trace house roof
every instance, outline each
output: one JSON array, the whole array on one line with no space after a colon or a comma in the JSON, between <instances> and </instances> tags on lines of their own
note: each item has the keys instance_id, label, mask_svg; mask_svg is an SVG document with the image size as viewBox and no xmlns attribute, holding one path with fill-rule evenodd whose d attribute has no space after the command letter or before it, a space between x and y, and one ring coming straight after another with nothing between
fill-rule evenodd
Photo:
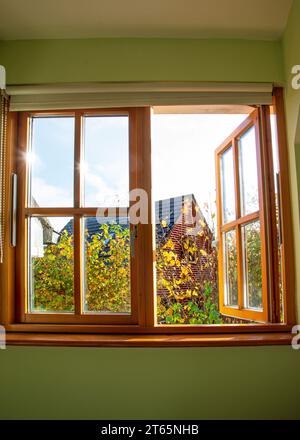
<instances>
[{"instance_id":1,"label":"house roof","mask_svg":"<svg viewBox=\"0 0 300 440\"><path fill-rule=\"evenodd\" d=\"M206 222L202 213L193 194L188 194L157 201L155 203L155 221L157 238L160 239L165 238L172 229L175 224L180 222L184 207L187 206L191 208L193 206L198 208L198 214L202 220ZM86 217L85 222L85 228L87 229L89 237L99 232L99 225L107 223L107 217L102 217L98 218L94 217ZM114 223L125 227L129 226L128 218L124 217L115 217ZM71 219L64 227L61 232L66 230L69 234L73 234L73 219Z\"/></svg>"},{"instance_id":2,"label":"house roof","mask_svg":"<svg viewBox=\"0 0 300 440\"><path fill-rule=\"evenodd\" d=\"M88 236L90 237L98 233L101 224L105 224L107 220L107 218L103 217L98 218L94 217L86 217L85 220L85 228L88 232ZM114 224L118 224L124 227L128 227L129 223L127 218L123 217L116 217L118 218L114 219ZM73 224L74 226L73 217L64 227L61 232L66 231L69 233L67 234L73 234Z\"/></svg>"}]
</instances>

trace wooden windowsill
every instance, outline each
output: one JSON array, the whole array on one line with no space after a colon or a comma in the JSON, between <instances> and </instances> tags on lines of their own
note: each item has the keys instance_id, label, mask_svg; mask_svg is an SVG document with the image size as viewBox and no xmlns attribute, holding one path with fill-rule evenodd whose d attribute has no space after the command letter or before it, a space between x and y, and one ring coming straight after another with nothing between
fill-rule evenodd
<instances>
[{"instance_id":1,"label":"wooden windowsill","mask_svg":"<svg viewBox=\"0 0 300 440\"><path fill-rule=\"evenodd\" d=\"M68 346L81 347L85 346L90 347L202 347L245 346L284 345L290 345L293 334L285 332L276 333L228 334L147 334L64 334L42 333L32 333L12 332L6 334L6 339L7 345L22 346Z\"/></svg>"}]
</instances>

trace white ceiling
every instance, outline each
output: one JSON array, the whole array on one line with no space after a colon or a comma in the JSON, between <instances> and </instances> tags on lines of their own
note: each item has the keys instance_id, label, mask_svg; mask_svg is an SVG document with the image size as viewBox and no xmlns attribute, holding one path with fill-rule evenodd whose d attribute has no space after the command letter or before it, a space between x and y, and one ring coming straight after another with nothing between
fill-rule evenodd
<instances>
[{"instance_id":1,"label":"white ceiling","mask_svg":"<svg viewBox=\"0 0 300 440\"><path fill-rule=\"evenodd\" d=\"M218 38L277 39L281 36L286 24L292 0L0 0L0 39L84 38L103 37L127 37Z\"/></svg>"}]
</instances>

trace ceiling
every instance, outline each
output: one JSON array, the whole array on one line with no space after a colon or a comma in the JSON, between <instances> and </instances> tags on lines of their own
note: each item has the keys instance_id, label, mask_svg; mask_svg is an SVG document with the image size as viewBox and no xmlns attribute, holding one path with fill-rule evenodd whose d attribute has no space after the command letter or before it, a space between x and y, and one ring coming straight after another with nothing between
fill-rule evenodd
<instances>
[{"instance_id":1,"label":"ceiling","mask_svg":"<svg viewBox=\"0 0 300 440\"><path fill-rule=\"evenodd\" d=\"M120 37L140 38L145 37L186 38L229 38L262 39L272 40L280 38L284 30L292 0L136 0L6 0L0 0L0 39L36 39L69 38Z\"/></svg>"}]
</instances>

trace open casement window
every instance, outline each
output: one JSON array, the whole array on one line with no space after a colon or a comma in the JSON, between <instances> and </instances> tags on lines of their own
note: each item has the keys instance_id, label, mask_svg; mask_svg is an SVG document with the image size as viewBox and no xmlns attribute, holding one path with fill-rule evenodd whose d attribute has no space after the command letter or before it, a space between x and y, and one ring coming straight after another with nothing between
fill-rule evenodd
<instances>
[{"instance_id":1,"label":"open casement window","mask_svg":"<svg viewBox=\"0 0 300 440\"><path fill-rule=\"evenodd\" d=\"M137 164L142 158L137 145L139 116L145 110L119 110L22 113L20 123L20 151L18 161L19 189L19 217L17 259L17 270L21 275L17 280L19 321L27 323L110 324L137 324L140 304L138 300L139 270L140 239L143 235L143 224L135 225L130 221L129 212L131 204L129 193L132 189L144 187L143 176L137 173Z\"/></svg>"},{"instance_id":2,"label":"open casement window","mask_svg":"<svg viewBox=\"0 0 300 440\"><path fill-rule=\"evenodd\" d=\"M266 177L273 174L272 165L271 148L266 144L269 134L270 127L269 120L269 108L263 106L251 113L247 119L228 137L216 151L217 203L218 236L219 244L219 305L221 313L234 318L264 322L270 322L278 316L278 299L276 277L276 254L271 248L276 249L277 245L275 204L273 180ZM273 265L270 263L273 256Z\"/></svg>"},{"instance_id":3,"label":"open casement window","mask_svg":"<svg viewBox=\"0 0 300 440\"><path fill-rule=\"evenodd\" d=\"M191 91L190 104L179 105L185 96L170 106L168 93L162 103L149 103L143 107L117 107L87 108L59 109L62 107L35 108L31 99L26 108L14 108L8 113L5 216L4 259L0 267L0 317L12 343L87 345L222 345L245 344L250 339L254 344L290 342L290 330L295 323L293 238L287 148L285 130L283 89L276 89L267 101L246 96L242 105L193 104L195 95ZM135 190L142 190L146 196L147 220L139 218L139 196ZM276 177L272 166L277 160ZM132 221L135 213L139 221ZM218 131L216 121L221 121Z\"/></svg>"}]
</instances>

